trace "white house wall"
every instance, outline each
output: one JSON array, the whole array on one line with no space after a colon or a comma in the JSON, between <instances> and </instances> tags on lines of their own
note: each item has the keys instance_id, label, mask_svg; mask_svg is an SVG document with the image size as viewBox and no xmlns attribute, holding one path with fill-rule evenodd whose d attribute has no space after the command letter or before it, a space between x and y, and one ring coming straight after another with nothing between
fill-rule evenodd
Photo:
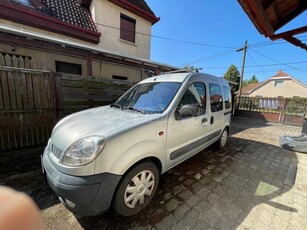
<instances>
[{"instance_id":1,"label":"white house wall","mask_svg":"<svg viewBox=\"0 0 307 230\"><path fill-rule=\"evenodd\" d=\"M271 80L266 83L257 89L253 91L249 94L249 96L254 97L260 96L265 97L284 97L288 98L295 97L307 97L307 88L296 82L290 79L276 79L277 81L283 80L283 85L281 86L275 86L275 80Z\"/></svg>"},{"instance_id":2,"label":"white house wall","mask_svg":"<svg viewBox=\"0 0 307 230\"><path fill-rule=\"evenodd\" d=\"M150 59L150 53L151 37L143 35L141 34L151 34L151 22L148 21L106 0L94 0L91 4L90 8L94 22L96 23L96 26L101 34L100 43L97 45L105 49L115 51L145 59ZM120 39L120 14L122 13L136 20L136 30L135 43L133 43Z\"/></svg>"}]
</instances>

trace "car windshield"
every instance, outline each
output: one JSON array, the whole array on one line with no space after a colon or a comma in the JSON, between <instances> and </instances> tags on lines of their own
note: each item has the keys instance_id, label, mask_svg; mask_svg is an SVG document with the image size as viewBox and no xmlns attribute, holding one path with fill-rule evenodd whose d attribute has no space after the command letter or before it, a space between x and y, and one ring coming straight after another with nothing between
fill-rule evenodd
<instances>
[{"instance_id":1,"label":"car windshield","mask_svg":"<svg viewBox=\"0 0 307 230\"><path fill-rule=\"evenodd\" d=\"M176 93L180 87L181 83L175 82L154 82L150 83L137 84L133 87L113 104L113 106L123 109L136 110L134 111L145 113L161 113L165 111Z\"/></svg>"}]
</instances>

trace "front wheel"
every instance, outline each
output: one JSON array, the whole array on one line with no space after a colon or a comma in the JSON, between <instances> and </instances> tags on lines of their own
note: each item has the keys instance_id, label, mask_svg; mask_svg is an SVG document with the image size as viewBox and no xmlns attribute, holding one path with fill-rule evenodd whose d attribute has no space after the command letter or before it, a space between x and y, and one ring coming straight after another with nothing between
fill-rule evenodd
<instances>
[{"instance_id":1,"label":"front wheel","mask_svg":"<svg viewBox=\"0 0 307 230\"><path fill-rule=\"evenodd\" d=\"M159 181L159 172L157 168L153 163L149 162L145 162L140 164L136 166L130 171L126 174L124 178L121 182L116 193L113 203L113 208L120 214L124 216L128 216L135 215L147 206L147 205L152 199L157 189Z\"/></svg>"},{"instance_id":2,"label":"front wheel","mask_svg":"<svg viewBox=\"0 0 307 230\"><path fill-rule=\"evenodd\" d=\"M217 142L217 147L220 149L224 148L226 146L228 138L228 130L229 129L225 128L222 133L218 141Z\"/></svg>"}]
</instances>

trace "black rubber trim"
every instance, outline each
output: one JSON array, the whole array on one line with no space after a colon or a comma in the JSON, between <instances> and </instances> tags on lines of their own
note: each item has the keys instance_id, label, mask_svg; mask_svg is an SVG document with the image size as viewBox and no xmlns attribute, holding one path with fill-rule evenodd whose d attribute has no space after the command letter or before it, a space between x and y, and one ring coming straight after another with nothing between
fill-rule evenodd
<instances>
[{"instance_id":1,"label":"black rubber trim","mask_svg":"<svg viewBox=\"0 0 307 230\"><path fill-rule=\"evenodd\" d=\"M170 159L173 160L174 160L183 155L187 153L197 147L206 143L210 141L216 137L217 137L221 134L221 130L219 130L215 132L196 141L192 143L177 150L176 150L170 154Z\"/></svg>"},{"instance_id":2,"label":"black rubber trim","mask_svg":"<svg viewBox=\"0 0 307 230\"><path fill-rule=\"evenodd\" d=\"M225 112L224 115L224 116L229 114L233 111L227 111L229 112Z\"/></svg>"}]
</instances>

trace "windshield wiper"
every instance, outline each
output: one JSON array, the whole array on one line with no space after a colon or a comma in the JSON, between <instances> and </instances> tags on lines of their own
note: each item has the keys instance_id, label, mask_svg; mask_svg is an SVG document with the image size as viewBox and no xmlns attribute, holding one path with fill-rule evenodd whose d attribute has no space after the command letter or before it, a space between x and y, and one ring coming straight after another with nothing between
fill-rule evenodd
<instances>
[{"instance_id":1,"label":"windshield wiper","mask_svg":"<svg viewBox=\"0 0 307 230\"><path fill-rule=\"evenodd\" d=\"M110 107L113 108L111 107L120 108L122 111L123 109L123 107L117 103L115 102L111 104Z\"/></svg>"},{"instance_id":2,"label":"windshield wiper","mask_svg":"<svg viewBox=\"0 0 307 230\"><path fill-rule=\"evenodd\" d=\"M147 113L142 110L138 109L137 109L133 107L129 106L131 107L124 107L122 108L134 111L139 112L143 114L145 114Z\"/></svg>"}]
</instances>

